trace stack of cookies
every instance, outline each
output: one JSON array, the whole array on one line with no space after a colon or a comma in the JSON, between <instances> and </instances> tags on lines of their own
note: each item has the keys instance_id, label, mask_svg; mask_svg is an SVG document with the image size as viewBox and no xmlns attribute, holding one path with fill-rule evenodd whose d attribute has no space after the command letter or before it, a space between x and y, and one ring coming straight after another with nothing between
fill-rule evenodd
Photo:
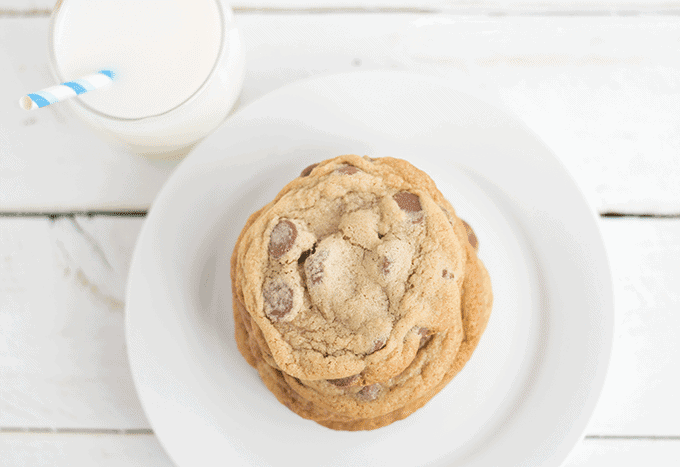
<instances>
[{"instance_id":1,"label":"stack of cookies","mask_svg":"<svg viewBox=\"0 0 680 467\"><path fill-rule=\"evenodd\" d=\"M234 248L231 265L234 316L238 348L279 401L301 416L338 430L363 430L381 427L406 417L425 404L451 380L471 357L489 318L492 304L490 277L476 254L477 240L471 228L459 218L428 176L404 160L389 158L372 159L348 154L308 167L270 203L250 216Z\"/></svg>"}]
</instances>

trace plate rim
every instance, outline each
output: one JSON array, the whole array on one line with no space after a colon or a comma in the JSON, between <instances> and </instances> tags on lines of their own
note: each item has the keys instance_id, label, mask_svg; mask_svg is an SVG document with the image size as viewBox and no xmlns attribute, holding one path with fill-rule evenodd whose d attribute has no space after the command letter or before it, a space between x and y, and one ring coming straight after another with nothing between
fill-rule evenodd
<instances>
[{"instance_id":1,"label":"plate rim","mask_svg":"<svg viewBox=\"0 0 680 467\"><path fill-rule=\"evenodd\" d=\"M311 83L324 81L329 79L342 79L346 77L388 75L392 77L405 76L415 79L428 81L449 88L451 91L476 98L519 123L522 130L540 142L552 158L551 160L569 180L587 208L589 218L598 235L600 251L604 261L603 267L606 272L606 278L602 278L607 294L603 301L602 328L604 332L595 375L592 379L592 386L582 410L572 421L570 428L578 421L581 425L580 434L570 444L567 454L563 456L559 465L567 461L577 444L583 439L598 402L602 395L602 391L610 366L613 344L615 307L610 260L604 243L599 216L573 175L547 144L522 120L504 106L495 101L490 101L481 97L477 94L457 89L444 80L428 75L406 71L373 70L342 73L330 73L314 76L285 85L256 99L238 111L221 126L226 127L247 117L252 110L278 94L297 88L302 89ZM189 170L200 158L195 157L195 149L179 164L165 182L155 197L136 241L130 265L130 272L126 287L126 302L131 295L133 271L137 266L143 241L148 235L150 220L155 220L158 202L170 195L170 188L184 171ZM128 301L126 308L125 323L126 352L129 361L135 389L139 397L140 403L155 433L158 433L147 405L141 395L137 364L137 359L132 355L130 343L132 320ZM170 458L175 462L172 451L161 437L156 437ZM199 150L204 145L202 141L198 146ZM234 156L225 156L226 161Z\"/></svg>"}]
</instances>

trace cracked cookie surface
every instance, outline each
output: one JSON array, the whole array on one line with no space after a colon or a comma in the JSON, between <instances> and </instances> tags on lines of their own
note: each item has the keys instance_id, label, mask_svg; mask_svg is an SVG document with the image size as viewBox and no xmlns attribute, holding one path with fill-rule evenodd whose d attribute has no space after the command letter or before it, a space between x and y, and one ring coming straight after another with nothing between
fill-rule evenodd
<instances>
[{"instance_id":1,"label":"cracked cookie surface","mask_svg":"<svg viewBox=\"0 0 680 467\"><path fill-rule=\"evenodd\" d=\"M279 367L290 375L304 379L339 379L363 372L373 379L404 369L414 356L415 340L410 337L414 329L424 328L434 332L450 328L461 321L460 313L444 313L443 307L460 309L464 248L443 210L427 191L400 173L399 166L382 159L373 162L357 156L345 156L317 165L310 174L289 184L275 201L266 206L248 228L237 253L242 274L240 280L244 304L263 333ZM425 174L413 172L410 177Z\"/></svg>"}]
</instances>

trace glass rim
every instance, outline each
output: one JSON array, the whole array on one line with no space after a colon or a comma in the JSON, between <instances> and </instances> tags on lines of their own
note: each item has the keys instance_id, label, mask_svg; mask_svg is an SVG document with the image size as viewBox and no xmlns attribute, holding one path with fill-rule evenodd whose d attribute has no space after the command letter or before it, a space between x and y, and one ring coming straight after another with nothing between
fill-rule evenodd
<instances>
[{"instance_id":1,"label":"glass rim","mask_svg":"<svg viewBox=\"0 0 680 467\"><path fill-rule=\"evenodd\" d=\"M220 46L213 65L205 79L199 87L185 100L173 107L163 112L142 117L130 118L126 118L108 114L95 109L85 103L77 96L70 101L101 117L114 121L127 122L139 121L164 116L171 113L195 99L198 95L202 93L215 73L219 61L223 54L225 46L226 32L225 28L227 17L223 7L224 0L213 0L217 6L220 18ZM54 30L56 17L64 1L69 0L58 0L53 9L50 18L48 26L48 55L51 72L57 79L58 83L64 82L65 79L58 66L55 54L54 39Z\"/></svg>"}]
</instances>

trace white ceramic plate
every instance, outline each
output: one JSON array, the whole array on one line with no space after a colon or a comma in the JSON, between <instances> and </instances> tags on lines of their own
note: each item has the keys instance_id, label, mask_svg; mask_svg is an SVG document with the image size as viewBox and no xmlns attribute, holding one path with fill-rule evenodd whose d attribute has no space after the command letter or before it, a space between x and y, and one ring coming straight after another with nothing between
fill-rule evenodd
<instances>
[{"instance_id":1,"label":"white ceramic plate","mask_svg":"<svg viewBox=\"0 0 680 467\"><path fill-rule=\"evenodd\" d=\"M204 141L176 170L156 199L140 235L133 258L127 293L127 333L129 357L138 393L155 433L177 466L243 465L308 466L559 466L581 438L601 390L609 360L613 327L613 305L610 273L596 218L570 176L548 148L517 119L440 81L403 73L369 72L322 77L285 86L250 105ZM473 226L480 240L480 255L491 274L495 301L489 325L471 361L449 386L423 408L407 419L371 432L335 432L299 417L276 401L238 352L233 339L228 258L248 214L267 202L309 163L344 153L403 157L430 173L461 216Z\"/></svg>"}]
</instances>

